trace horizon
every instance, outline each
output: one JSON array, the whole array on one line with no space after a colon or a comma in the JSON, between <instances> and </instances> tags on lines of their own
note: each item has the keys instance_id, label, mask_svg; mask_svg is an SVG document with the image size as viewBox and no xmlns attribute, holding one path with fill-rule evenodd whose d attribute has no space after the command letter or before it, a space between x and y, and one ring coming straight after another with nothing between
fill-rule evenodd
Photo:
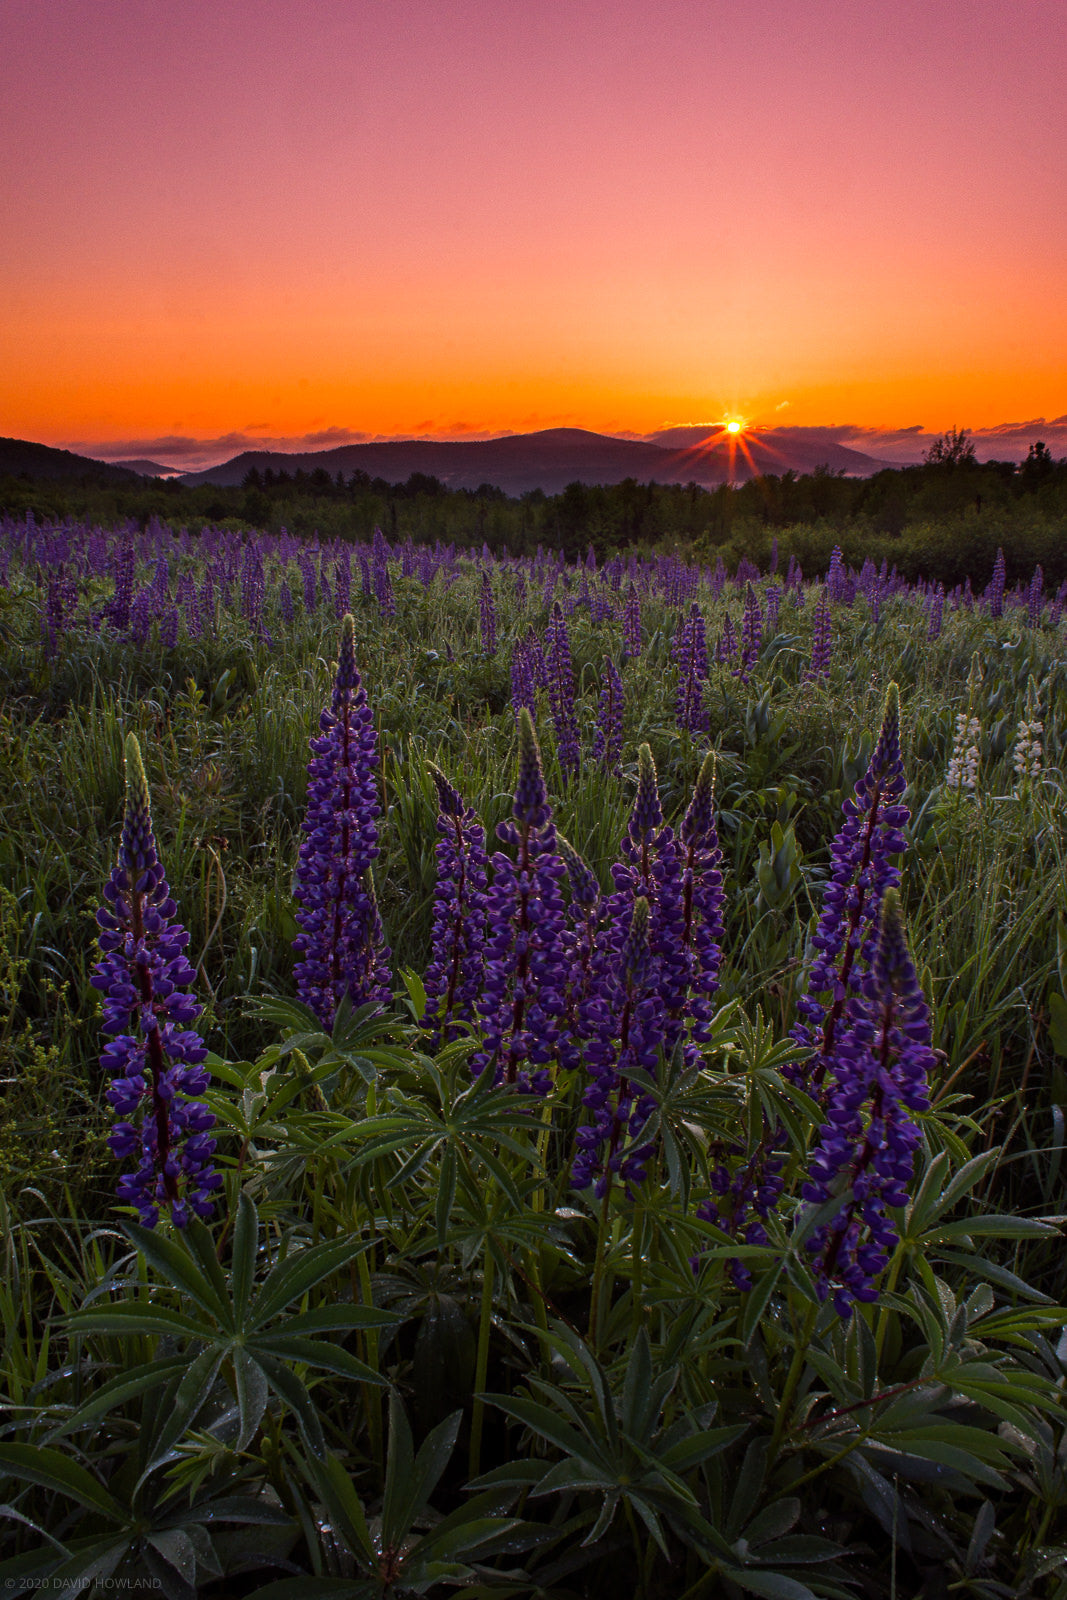
<instances>
[{"instance_id":1,"label":"horizon","mask_svg":"<svg viewBox=\"0 0 1067 1600\"><path fill-rule=\"evenodd\" d=\"M609 438L640 443L662 443L661 434L684 429L708 429L708 438L768 436L844 447L892 468L920 464L933 441L950 429L929 430L917 425L900 429L867 429L846 425L809 426L744 422L736 435L719 421L668 423L645 434L620 429L610 432L571 423L543 429L468 430L462 433L406 433L370 435L340 428L303 437L273 438L235 431L216 441L177 437L129 439L97 442L77 440L40 441L106 462L153 461L176 475L209 470L245 454L324 455L345 446L408 443L484 443L542 432L575 430ZM984 429L961 429L974 443L978 461L1024 460L1032 443L1044 442L1054 454L1067 454L1067 421L1067 417L1041 418Z\"/></svg>"},{"instance_id":2,"label":"horizon","mask_svg":"<svg viewBox=\"0 0 1067 1600\"><path fill-rule=\"evenodd\" d=\"M1067 51L1059 0L1021 0L1007 20L999 0L973 0L966 23L908 0L857 9L849 0L755 0L741 11L718 0L668 0L651 15L635 0L593 0L581 10L460 0L446 10L391 0L372 6L321 0L309 18L279 0L229 0L131 9L121 0L2 0L7 48L0 66L11 160L0 165L6 239L0 257L0 433L110 459L151 458L191 471L250 449L304 451L397 438L474 439L573 426L624 439L741 416L755 429L796 428L892 463L919 458L928 441L956 426L969 430L981 455L1019 459L1037 438L1067 453L1067 306L1062 291L1067 245L1067 102L1061 94Z\"/></svg>"}]
</instances>

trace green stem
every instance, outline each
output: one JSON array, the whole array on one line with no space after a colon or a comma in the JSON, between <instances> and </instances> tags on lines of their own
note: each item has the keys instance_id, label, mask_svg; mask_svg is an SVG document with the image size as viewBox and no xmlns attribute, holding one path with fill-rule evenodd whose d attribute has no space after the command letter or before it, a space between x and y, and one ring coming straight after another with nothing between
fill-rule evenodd
<instances>
[{"instance_id":1,"label":"green stem","mask_svg":"<svg viewBox=\"0 0 1067 1600\"><path fill-rule=\"evenodd\" d=\"M644 1321L643 1292L643 1258L644 1208L638 1201L634 1208L634 1216L631 1234L631 1335L635 1339Z\"/></svg>"},{"instance_id":2,"label":"green stem","mask_svg":"<svg viewBox=\"0 0 1067 1600\"><path fill-rule=\"evenodd\" d=\"M384 1472L384 1456L380 1393L376 1385L362 1384L372 1458L380 1475ZM373 1306L373 1294L371 1280L371 1266L367 1252L363 1251L357 1259L361 1300L367 1306ZM366 1329L362 1334L366 1364L377 1374L379 1368L379 1337L377 1329Z\"/></svg>"},{"instance_id":3,"label":"green stem","mask_svg":"<svg viewBox=\"0 0 1067 1600\"><path fill-rule=\"evenodd\" d=\"M484 1410L484 1403L480 1397L486 1386L492 1317L494 1278L494 1261L488 1241L484 1250L482 1294L475 1376L475 1396L473 1404L470 1441L469 1472L472 1478L479 1474Z\"/></svg>"},{"instance_id":4,"label":"green stem","mask_svg":"<svg viewBox=\"0 0 1067 1600\"><path fill-rule=\"evenodd\" d=\"M609 1171L607 1185L602 1201L597 1236L591 1293L589 1319L587 1338L594 1352L599 1348L599 1324L607 1239L610 1211L609 1209L612 1175Z\"/></svg>"},{"instance_id":5,"label":"green stem","mask_svg":"<svg viewBox=\"0 0 1067 1600\"><path fill-rule=\"evenodd\" d=\"M801 1332L795 1346L794 1353L779 1406L770 1448L771 1462L775 1459L788 1426L793 1401L805 1367L807 1352L814 1330L818 1308L812 1304L807 1310Z\"/></svg>"},{"instance_id":6,"label":"green stem","mask_svg":"<svg viewBox=\"0 0 1067 1600\"><path fill-rule=\"evenodd\" d=\"M880 1365L889 1324L890 1312L888 1305L882 1305L879 1311L875 1337L876 1353L876 1364ZM882 1292L888 1296L894 1291L903 1263L903 1249L899 1242L893 1256L888 1275Z\"/></svg>"}]
</instances>

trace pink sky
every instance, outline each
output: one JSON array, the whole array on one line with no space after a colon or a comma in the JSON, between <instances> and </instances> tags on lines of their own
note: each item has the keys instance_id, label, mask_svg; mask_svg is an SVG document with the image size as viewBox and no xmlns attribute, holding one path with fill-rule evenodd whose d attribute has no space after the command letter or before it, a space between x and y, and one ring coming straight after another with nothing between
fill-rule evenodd
<instances>
[{"instance_id":1,"label":"pink sky","mask_svg":"<svg viewBox=\"0 0 1067 1600\"><path fill-rule=\"evenodd\" d=\"M899 0L760 0L747 4L581 0L305 0L0 0L0 216L0 434L85 447L197 440L518 430L563 424L639 432L738 413L765 425L983 428L1067 414L1067 24L1062 0L972 0L964 7Z\"/></svg>"}]
</instances>

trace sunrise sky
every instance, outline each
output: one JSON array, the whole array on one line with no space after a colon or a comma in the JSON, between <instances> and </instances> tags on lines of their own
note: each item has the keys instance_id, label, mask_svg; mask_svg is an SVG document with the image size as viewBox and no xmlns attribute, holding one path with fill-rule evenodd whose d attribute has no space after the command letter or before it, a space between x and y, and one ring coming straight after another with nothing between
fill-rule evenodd
<instances>
[{"instance_id":1,"label":"sunrise sky","mask_svg":"<svg viewBox=\"0 0 1067 1600\"><path fill-rule=\"evenodd\" d=\"M564 425L637 433L740 414L761 425L824 428L881 456L954 424L991 439L1042 437L1067 454L1067 13L1062 0L579 0L69 0L0 0L0 433L112 456L135 454L188 463L226 458L247 444L308 449L383 435L461 436Z\"/></svg>"}]
</instances>

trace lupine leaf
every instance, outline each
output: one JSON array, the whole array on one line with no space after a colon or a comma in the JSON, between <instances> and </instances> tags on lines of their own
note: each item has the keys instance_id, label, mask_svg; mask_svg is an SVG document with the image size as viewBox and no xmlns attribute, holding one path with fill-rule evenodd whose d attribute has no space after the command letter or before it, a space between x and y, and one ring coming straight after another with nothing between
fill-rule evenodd
<instances>
[{"instance_id":1,"label":"lupine leaf","mask_svg":"<svg viewBox=\"0 0 1067 1600\"><path fill-rule=\"evenodd\" d=\"M346 1265L356 1256L369 1248L369 1242L353 1237L330 1243L312 1246L283 1259L271 1270L253 1304L250 1327L261 1328L290 1303Z\"/></svg>"},{"instance_id":2,"label":"lupine leaf","mask_svg":"<svg viewBox=\"0 0 1067 1600\"><path fill-rule=\"evenodd\" d=\"M127 1514L122 1505L84 1467L53 1448L16 1444L0 1444L0 1470L5 1470L17 1478L63 1494L85 1507L99 1512L113 1520L123 1523Z\"/></svg>"}]
</instances>

